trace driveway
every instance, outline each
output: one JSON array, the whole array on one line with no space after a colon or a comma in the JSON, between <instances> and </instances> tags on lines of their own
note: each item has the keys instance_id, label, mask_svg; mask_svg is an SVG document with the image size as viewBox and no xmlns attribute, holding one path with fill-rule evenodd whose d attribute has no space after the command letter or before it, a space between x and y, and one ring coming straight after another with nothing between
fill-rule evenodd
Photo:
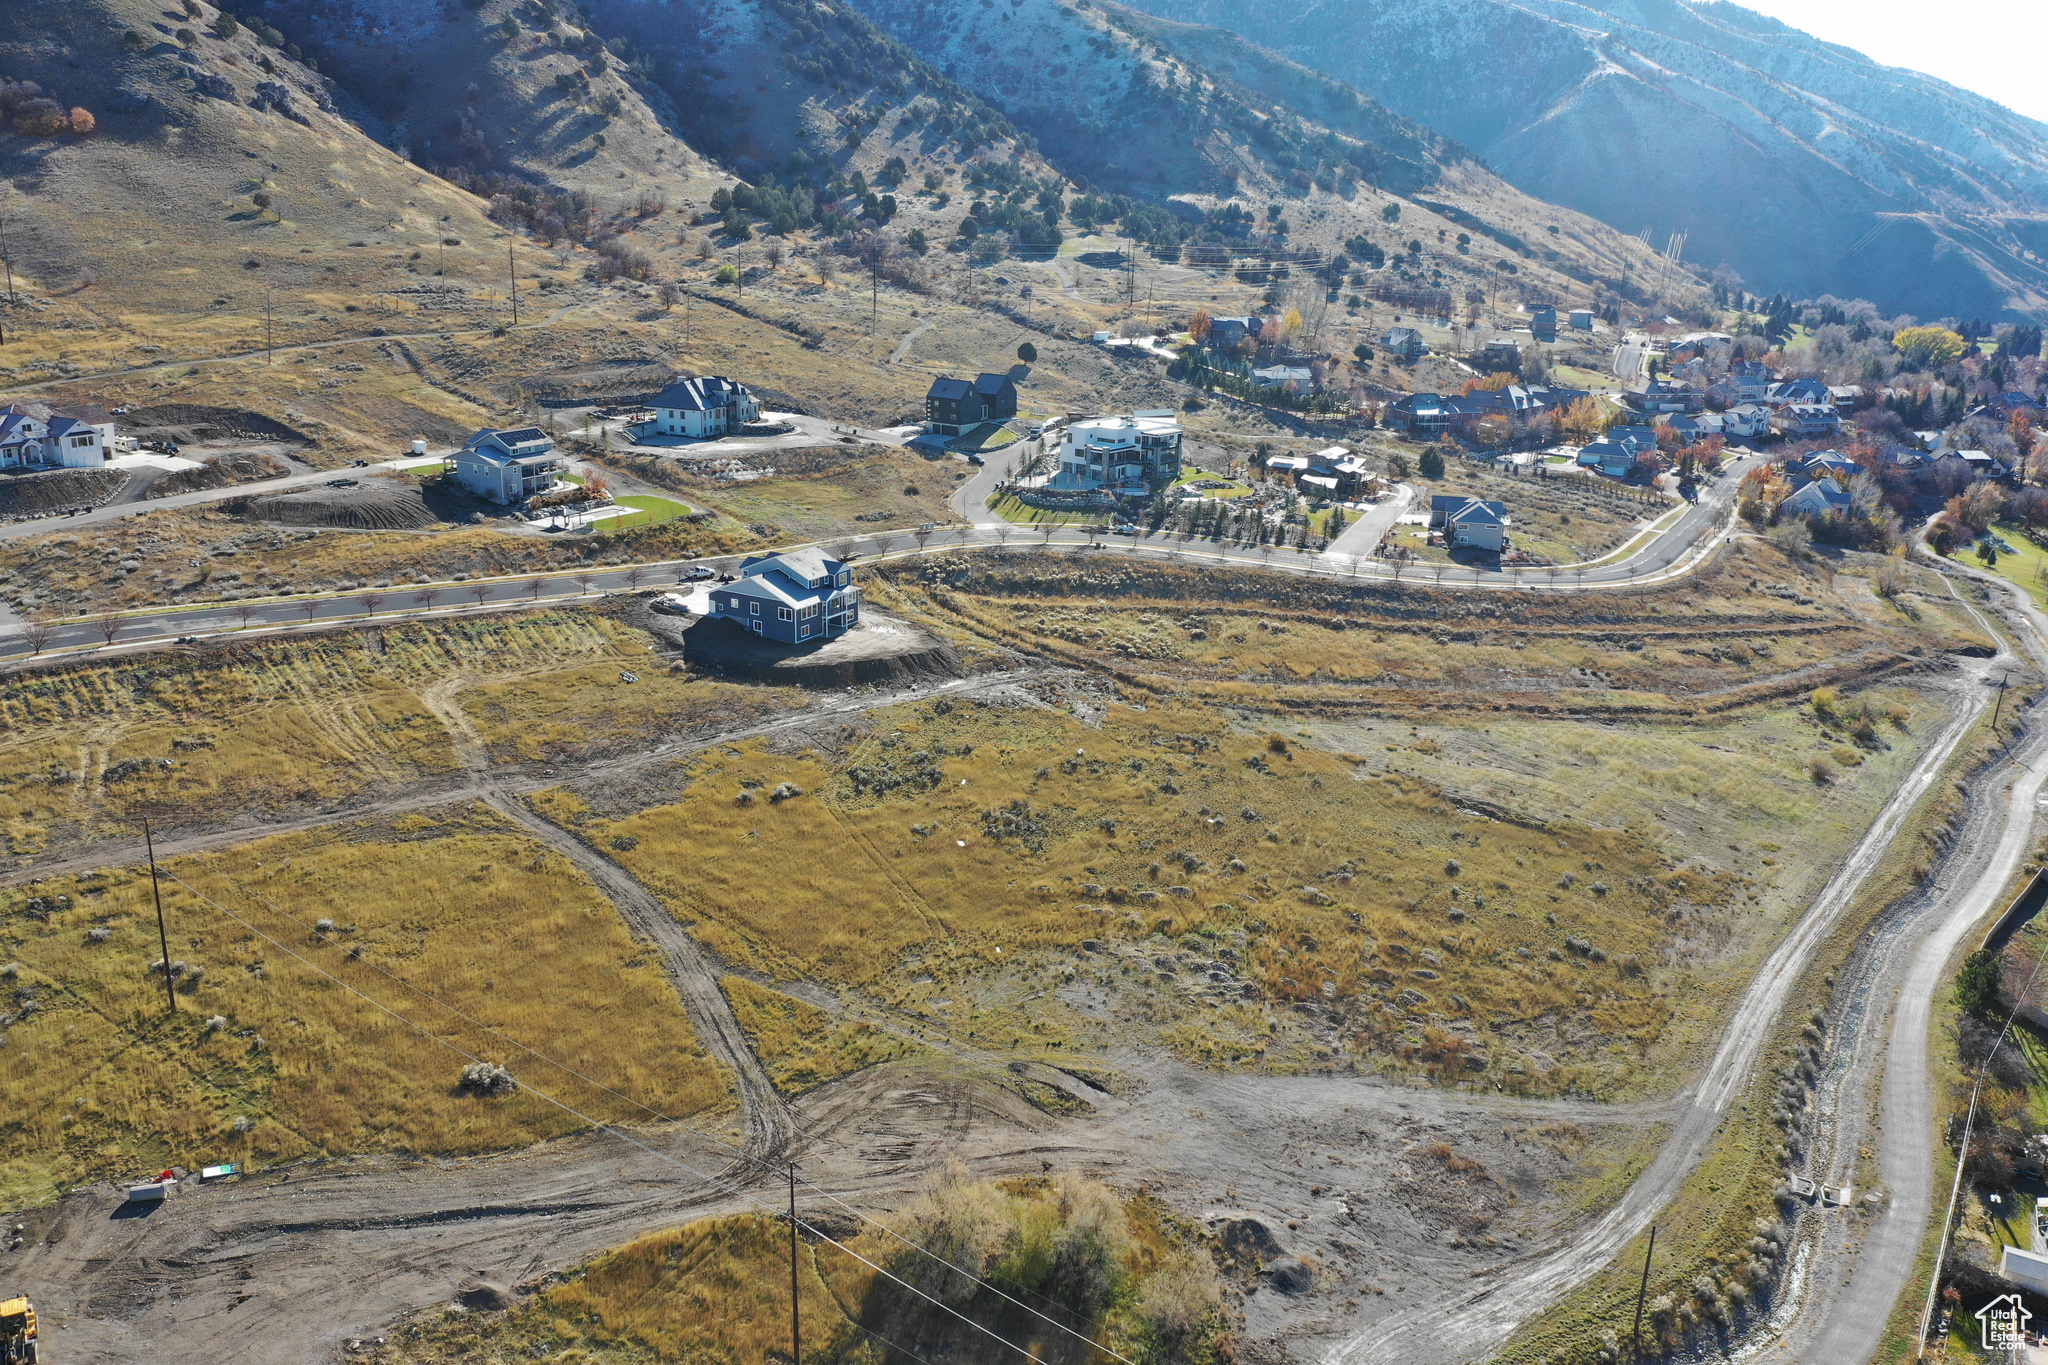
<instances>
[{"instance_id":1,"label":"driveway","mask_svg":"<svg viewBox=\"0 0 2048 1365\"><path fill-rule=\"evenodd\" d=\"M1409 484L1395 485L1393 493L1370 510L1360 513L1327 548L1326 554L1337 556L1369 555L1413 503L1416 491Z\"/></svg>"}]
</instances>

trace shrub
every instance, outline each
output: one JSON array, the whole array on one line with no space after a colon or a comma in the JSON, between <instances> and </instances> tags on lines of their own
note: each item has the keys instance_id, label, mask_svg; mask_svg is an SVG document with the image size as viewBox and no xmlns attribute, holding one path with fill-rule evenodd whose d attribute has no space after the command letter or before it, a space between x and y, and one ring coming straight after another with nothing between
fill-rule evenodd
<instances>
[{"instance_id":1,"label":"shrub","mask_svg":"<svg viewBox=\"0 0 2048 1365\"><path fill-rule=\"evenodd\" d=\"M715 276L716 282L722 284L736 284L740 277L738 269L735 265L727 264L719 266Z\"/></svg>"},{"instance_id":2,"label":"shrub","mask_svg":"<svg viewBox=\"0 0 2048 1365\"><path fill-rule=\"evenodd\" d=\"M1832 687L1822 687L1814 690L1810 695L1810 703L1816 715L1827 717L1833 714L1839 702L1839 693Z\"/></svg>"},{"instance_id":3,"label":"shrub","mask_svg":"<svg viewBox=\"0 0 2048 1365\"><path fill-rule=\"evenodd\" d=\"M1827 785L1832 781L1835 773L1834 765L1826 757L1816 756L1810 761L1809 770L1811 780L1817 785Z\"/></svg>"},{"instance_id":4,"label":"shrub","mask_svg":"<svg viewBox=\"0 0 2048 1365\"><path fill-rule=\"evenodd\" d=\"M476 1062L463 1069L458 1087L462 1093L482 1097L498 1096L510 1093L517 1088L517 1083L508 1071L501 1066L486 1062Z\"/></svg>"},{"instance_id":5,"label":"shrub","mask_svg":"<svg viewBox=\"0 0 2048 1365\"><path fill-rule=\"evenodd\" d=\"M1035 363L1038 358L1038 353L1034 344L1028 340L1018 346L1016 354L1019 360L1028 363Z\"/></svg>"},{"instance_id":6,"label":"shrub","mask_svg":"<svg viewBox=\"0 0 2048 1365\"><path fill-rule=\"evenodd\" d=\"M1424 450L1418 460L1417 469L1422 477L1433 480L1439 480L1445 476L1446 468L1442 454L1433 447Z\"/></svg>"},{"instance_id":7,"label":"shrub","mask_svg":"<svg viewBox=\"0 0 2048 1365\"><path fill-rule=\"evenodd\" d=\"M1996 999L2001 983L2001 959L1996 952L1979 950L1968 957L1958 973L1954 990L1954 1000L1957 1006L1968 1014L1988 1017L1996 1007Z\"/></svg>"},{"instance_id":8,"label":"shrub","mask_svg":"<svg viewBox=\"0 0 2048 1365\"><path fill-rule=\"evenodd\" d=\"M616 851L629 852L637 848L639 842L636 837L629 835L616 835L610 841L610 847Z\"/></svg>"}]
</instances>

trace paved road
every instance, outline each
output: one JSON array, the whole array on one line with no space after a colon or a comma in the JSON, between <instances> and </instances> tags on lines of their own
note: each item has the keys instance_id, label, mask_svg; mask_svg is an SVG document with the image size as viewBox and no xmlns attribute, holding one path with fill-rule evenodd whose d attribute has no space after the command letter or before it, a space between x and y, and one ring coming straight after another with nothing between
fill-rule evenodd
<instances>
[{"instance_id":1,"label":"paved road","mask_svg":"<svg viewBox=\"0 0 2048 1365\"><path fill-rule=\"evenodd\" d=\"M730 556L604 570L578 570L513 578L142 610L117 616L68 618L43 626L41 641L19 623L10 633L0 621L0 660L18 663L39 654L159 645L166 640L382 618L439 616L677 585L691 568L725 571L737 566ZM1164 534L1096 539L1074 529L1025 530L982 509L969 525L923 539L907 529L848 538L854 553L870 561L957 550L1034 545L1065 552L1138 554L1296 573L1391 578L1419 572L1365 558L1188 541ZM1686 573L1732 530L1727 512L1743 470L1737 467L1685 514L1624 561L1563 573L1543 570L1506 572L1452 567L1432 572L1442 586L1501 590L1581 591L1664 581ZM976 509L1020 454L1005 450L968 480L954 496L955 509ZM290 486L281 479L263 487Z\"/></svg>"},{"instance_id":2,"label":"paved road","mask_svg":"<svg viewBox=\"0 0 2048 1365\"><path fill-rule=\"evenodd\" d=\"M234 497L277 492L322 484L332 479L363 476L382 471L393 471L424 457L408 455L401 459L373 464L367 467L303 472L219 488L140 501L117 501L72 517L53 517L0 524L0 542L101 526L120 520L159 510L197 506Z\"/></svg>"},{"instance_id":3,"label":"paved road","mask_svg":"<svg viewBox=\"0 0 2048 1365\"><path fill-rule=\"evenodd\" d=\"M1800 1235L1793 1279L1769 1323L1750 1335L1748 1359L1775 1364L1825 1365L1867 1359L1876 1351L1901 1294L1918 1307L1927 1288L1916 1266L1931 1216L1944 1209L1948 1188L1935 1184L1935 1094L1929 1059L1930 1010L1956 948L1982 930L2028 850L2048 772L2048 728L2033 726L1999 767L1974 779L1972 808L1927 893L1897 908L1872 930L1872 950L1858 977L1844 979L1850 1001L1815 1109L1822 1119L1807 1174L1828 1184L1848 1184L1863 1165L1862 1148L1876 1148L1882 1205L1864 1228L1809 1218ZM1952 566L1992 584L2012 605L2013 636L2034 665L2048 672L2048 619L2013 585L1963 566ZM1873 1132L1865 1120L1873 1088L1881 1083L1880 1120ZM2029 661L2007 655L1985 667L1987 676Z\"/></svg>"}]
</instances>

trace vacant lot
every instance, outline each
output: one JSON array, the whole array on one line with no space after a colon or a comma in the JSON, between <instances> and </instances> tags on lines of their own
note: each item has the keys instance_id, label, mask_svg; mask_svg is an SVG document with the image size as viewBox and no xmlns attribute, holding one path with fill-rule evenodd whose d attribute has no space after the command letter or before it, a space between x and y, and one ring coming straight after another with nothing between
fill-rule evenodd
<instances>
[{"instance_id":1,"label":"vacant lot","mask_svg":"<svg viewBox=\"0 0 2048 1365\"><path fill-rule=\"evenodd\" d=\"M578 686L641 667L672 713L719 688L664 676L642 637L599 613L562 610L495 618L339 630L299 639L217 644L190 651L162 651L109 663L81 663L16 674L0 682L0 840L17 859L97 837L133 841L139 816L154 809L160 831L292 817L323 804L378 793L416 793L456 774L455 750L420 691L453 676L482 686L484 731L511 759L545 755L553 744L620 736L620 726L646 723L629 705L614 713ZM561 673L554 690L529 686L517 696L530 711L514 717L493 711L493 686L535 671ZM575 705L616 719L572 735L551 714L573 699Z\"/></svg>"},{"instance_id":2,"label":"vacant lot","mask_svg":"<svg viewBox=\"0 0 2048 1365\"><path fill-rule=\"evenodd\" d=\"M564 790L536 802L633 869L717 953L772 976L842 983L945 1022L957 1035L1052 1056L1149 1035L1203 1060L1293 1067L1341 1065L1427 1070L1451 1079L1483 1072L1514 1088L1607 1090L1649 1082L1630 1071L1664 1037L1687 966L1675 945L1702 933L1725 936L1746 879L1738 873L1670 858L1635 832L1564 821L1533 828L1458 809L1437 786L1271 734L1248 733L1202 707L1110 708L1097 725L1032 706L943 704L886 711L844 757L734 745L697 759L679 802L608 820Z\"/></svg>"},{"instance_id":3,"label":"vacant lot","mask_svg":"<svg viewBox=\"0 0 2048 1365\"><path fill-rule=\"evenodd\" d=\"M496 1062L606 1121L644 1121L648 1108L679 1118L727 1103L727 1080L704 1056L657 956L634 942L611 905L564 860L480 809L360 822L167 862L163 895L181 1007L167 1014L148 874L131 868L0 891L10 1002L0 1077L7 1141L0 1159L0 1203L39 1203L75 1183L235 1159L268 1164L306 1155L370 1150L450 1153L516 1147L581 1128L581 1121L524 1093L472 1096L457 1085L469 1054ZM331 976L391 1007L397 1018L336 984Z\"/></svg>"},{"instance_id":4,"label":"vacant lot","mask_svg":"<svg viewBox=\"0 0 2048 1365\"><path fill-rule=\"evenodd\" d=\"M1109 550L1082 557L1019 552L949 556L884 570L869 595L895 608L927 615L956 634L1111 673L1130 687L1259 708L1469 715L1473 709L1537 715L1599 715L1627 721L1720 714L1761 701L1797 697L1824 683L1858 680L1925 666L1946 650L1991 648L1980 627L1926 570L1912 569L1901 605L1888 605L1828 560L1792 560L1753 539L1731 546L1712 569L1667 588L1595 595L1463 592L1351 579L1306 578L1121 557Z\"/></svg>"},{"instance_id":5,"label":"vacant lot","mask_svg":"<svg viewBox=\"0 0 2048 1365\"><path fill-rule=\"evenodd\" d=\"M763 543L743 528L713 515L683 517L586 536L552 537L485 527L442 526L416 531L286 529L262 525L228 512L202 507L158 511L87 532L60 532L0 544L0 592L20 613L39 616L364 588L387 588L386 605L405 606L409 584L569 570L594 565L719 554Z\"/></svg>"}]
</instances>

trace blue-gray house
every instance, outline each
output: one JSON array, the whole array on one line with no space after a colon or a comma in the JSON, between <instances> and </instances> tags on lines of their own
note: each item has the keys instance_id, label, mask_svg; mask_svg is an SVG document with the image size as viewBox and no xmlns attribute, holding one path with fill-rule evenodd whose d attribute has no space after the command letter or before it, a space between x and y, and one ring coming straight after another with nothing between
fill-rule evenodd
<instances>
[{"instance_id":1,"label":"blue-gray house","mask_svg":"<svg viewBox=\"0 0 2048 1365\"><path fill-rule=\"evenodd\" d=\"M731 620L752 633L789 644L819 641L844 633L859 622L860 590L852 585L849 567L814 548L750 558L742 562L740 578L730 584L717 584L709 591L713 617Z\"/></svg>"}]
</instances>

